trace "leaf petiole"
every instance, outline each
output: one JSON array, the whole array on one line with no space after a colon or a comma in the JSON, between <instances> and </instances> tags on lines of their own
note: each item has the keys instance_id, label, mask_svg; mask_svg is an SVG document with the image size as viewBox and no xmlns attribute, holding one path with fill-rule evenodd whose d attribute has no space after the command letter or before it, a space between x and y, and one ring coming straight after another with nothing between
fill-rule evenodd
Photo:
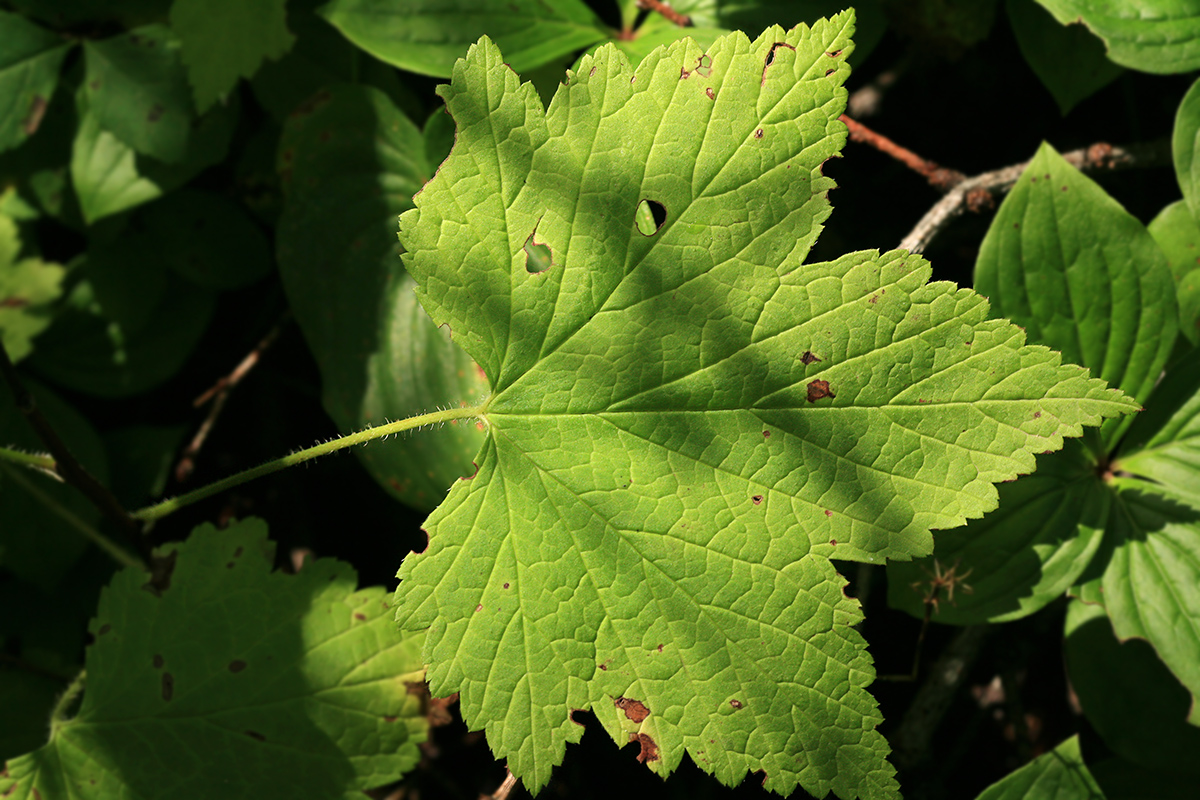
<instances>
[{"instance_id":1,"label":"leaf petiole","mask_svg":"<svg viewBox=\"0 0 1200 800\"><path fill-rule=\"evenodd\" d=\"M453 408L415 416L369 428L298 451L283 457L243 471L196 490L130 513L133 519L143 521L153 521L164 517L183 507L255 479L339 450L425 426L431 426L455 420L483 416L486 409L486 402L478 406Z\"/></svg>"},{"instance_id":2,"label":"leaf petiole","mask_svg":"<svg viewBox=\"0 0 1200 800\"><path fill-rule=\"evenodd\" d=\"M44 471L53 474L56 479L62 481L55 471L55 462L54 457L44 454L27 453L9 448L0 447L0 460L11 463Z\"/></svg>"}]
</instances>

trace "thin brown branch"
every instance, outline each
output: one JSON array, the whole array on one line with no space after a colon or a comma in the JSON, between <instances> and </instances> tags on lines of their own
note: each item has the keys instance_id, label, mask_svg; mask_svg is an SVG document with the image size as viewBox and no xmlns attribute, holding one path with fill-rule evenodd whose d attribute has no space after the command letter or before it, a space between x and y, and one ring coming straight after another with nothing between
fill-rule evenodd
<instances>
[{"instance_id":1,"label":"thin brown branch","mask_svg":"<svg viewBox=\"0 0 1200 800\"><path fill-rule=\"evenodd\" d=\"M505 778L495 792L490 795L483 795L481 800L506 800L512 790L515 787L517 780L516 776L508 770Z\"/></svg>"},{"instance_id":2,"label":"thin brown branch","mask_svg":"<svg viewBox=\"0 0 1200 800\"><path fill-rule=\"evenodd\" d=\"M224 407L231 392L259 362L265 353L279 337L283 326L291 317L286 311L269 331L229 374L221 377L207 390L193 401L193 407L198 408L212 401L208 415L197 431L178 461L174 473L175 479L181 483L186 481L194 470L196 460Z\"/></svg>"},{"instance_id":3,"label":"thin brown branch","mask_svg":"<svg viewBox=\"0 0 1200 800\"><path fill-rule=\"evenodd\" d=\"M22 381L5 348L0 343L0 371L11 392L18 410L26 419L55 461L55 471L64 481L78 490L106 517L113 521L128 538L148 565L152 562L151 549L147 541L141 534L140 526L129 515L112 493L87 471L62 440L38 407L35 398Z\"/></svg>"},{"instance_id":4,"label":"thin brown branch","mask_svg":"<svg viewBox=\"0 0 1200 800\"><path fill-rule=\"evenodd\" d=\"M924 177L931 185L940 190L945 191L965 180L965 176L956 170L943 167L918 155L912 151L897 144L859 122L843 114L839 119L848 126L850 141L864 143L895 159Z\"/></svg>"},{"instance_id":5,"label":"thin brown branch","mask_svg":"<svg viewBox=\"0 0 1200 800\"><path fill-rule=\"evenodd\" d=\"M900 248L915 253L923 252L936 235L953 220L968 210L977 212L994 207L996 198L1011 190L1029 163L1025 162L964 179L952 187L945 197L932 207L900 244ZM1122 147L1100 142L1062 155L1069 163L1084 172L1114 171L1128 168L1165 166L1171 163L1170 142L1164 139L1148 143Z\"/></svg>"},{"instance_id":6,"label":"thin brown branch","mask_svg":"<svg viewBox=\"0 0 1200 800\"><path fill-rule=\"evenodd\" d=\"M668 4L659 0L638 0L638 7L656 12L660 14L670 21L681 27L687 27L691 25L691 21L689 17L675 10Z\"/></svg>"}]
</instances>

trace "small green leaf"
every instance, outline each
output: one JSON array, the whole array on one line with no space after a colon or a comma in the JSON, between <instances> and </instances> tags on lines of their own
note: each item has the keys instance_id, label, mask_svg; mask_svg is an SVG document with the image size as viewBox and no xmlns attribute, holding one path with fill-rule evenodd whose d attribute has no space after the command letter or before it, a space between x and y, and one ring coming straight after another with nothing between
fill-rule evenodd
<instances>
[{"instance_id":1,"label":"small green leaf","mask_svg":"<svg viewBox=\"0 0 1200 800\"><path fill-rule=\"evenodd\" d=\"M426 141L415 127L381 91L342 84L324 92L289 119L280 147L280 170L287 198L277 231L280 272L293 310L321 369L325 408L345 433L446 405L477 401L487 387L473 361L430 321L415 299L412 280L402 270L394 227L397 213L412 207L411 198L435 169L424 157ZM416 508L433 509L453 481L473 471L471 459L484 437L472 422L464 422L437 432L382 442L356 451L373 476L394 495Z\"/></svg>"},{"instance_id":2,"label":"small green leaf","mask_svg":"<svg viewBox=\"0 0 1200 800\"><path fill-rule=\"evenodd\" d=\"M1180 331L1193 344L1200 344L1200 225L1185 201L1178 201L1163 209L1147 227L1149 231L1166 255L1171 271L1175 279Z\"/></svg>"},{"instance_id":3,"label":"small green leaf","mask_svg":"<svg viewBox=\"0 0 1200 800\"><path fill-rule=\"evenodd\" d=\"M1161 771L1200 774L1200 730L1187 722L1191 697L1145 642L1135 638L1119 642L1102 608L1075 600L1070 604L1065 625L1065 656L1071 684L1088 719L1113 751L1134 762Z\"/></svg>"},{"instance_id":4,"label":"small green leaf","mask_svg":"<svg viewBox=\"0 0 1200 800\"><path fill-rule=\"evenodd\" d=\"M240 0L174 0L170 13L170 25L182 44L182 58L195 94L196 108L202 113L219 100L223 100L236 85L239 78L251 78L266 59L276 60L286 54L295 41L286 24L285 0L259 0L255 2Z\"/></svg>"},{"instance_id":5,"label":"small green leaf","mask_svg":"<svg viewBox=\"0 0 1200 800\"><path fill-rule=\"evenodd\" d=\"M84 85L89 108L100 126L137 151L164 162L179 162L185 155L194 116L184 68L179 58L179 42L165 25L149 25L103 40L89 40L84 43L87 69Z\"/></svg>"},{"instance_id":6,"label":"small green leaf","mask_svg":"<svg viewBox=\"0 0 1200 800\"><path fill-rule=\"evenodd\" d=\"M451 5L442 0L332 0L318 10L354 44L379 59L406 70L437 77L449 77L456 60L463 55L469 45L485 34L494 38L505 51L513 69L522 73L609 38L599 18L580 0L557 0L551 4L541 0L462 0Z\"/></svg>"},{"instance_id":7,"label":"small green leaf","mask_svg":"<svg viewBox=\"0 0 1200 800\"><path fill-rule=\"evenodd\" d=\"M572 709L592 709L617 743L638 742L642 761L664 775L689 756L728 785L762 769L769 790L873 798L899 796L874 701L866 690L874 671L854 625L862 616L829 559L879 562L929 554L932 528L953 527L996 506L995 483L1033 469L1035 453L1062 448L1063 438L1135 405L1002 321L990 320L984 298L948 283L929 283L929 264L904 252L858 252L827 263L803 264L830 210L822 164L841 150L853 12L786 31L773 27L753 42L736 32L703 49L688 38L648 55L635 70L613 45L583 58L546 110L487 38L471 48L441 92L458 129L454 150L400 220L404 261L431 316L484 368L493 392L481 410L488 432L473 478L458 482L426 523L430 545L401 566L397 618L406 629L430 629L425 655L435 695L459 691L464 718L533 790L583 730L571 721ZM653 236L638 231L636 210L643 199L663 206L663 219ZM530 275L525 247L533 233L552 253L552 267Z\"/></svg>"},{"instance_id":8,"label":"small green leaf","mask_svg":"<svg viewBox=\"0 0 1200 800\"><path fill-rule=\"evenodd\" d=\"M1185 95L1177 110L1172 139L1173 158L1177 179L1185 200L1192 212L1193 217L1200 219L1200 80L1197 80Z\"/></svg>"},{"instance_id":9,"label":"small green leaf","mask_svg":"<svg viewBox=\"0 0 1200 800\"><path fill-rule=\"evenodd\" d=\"M923 618L937 571L952 569L963 579L950 596L946 590L939 591L932 619L940 623L965 625L1013 620L1032 614L1058 598L1077 582L1099 549L1111 506L1111 493L1097 477L1095 460L1078 441L1072 441L1059 453L1039 456L1036 473L999 487L999 507L978 520L970 520L965 527L937 532L933 557L911 562L896 562L888 565L889 605Z\"/></svg>"},{"instance_id":10,"label":"small green leaf","mask_svg":"<svg viewBox=\"0 0 1200 800\"><path fill-rule=\"evenodd\" d=\"M1118 64L1140 71L1159 74L1184 73L1200 68L1200 4L1176 0L1037 0L1062 24L1083 23L1106 43L1109 59Z\"/></svg>"},{"instance_id":11,"label":"small green leaf","mask_svg":"<svg viewBox=\"0 0 1200 800\"><path fill-rule=\"evenodd\" d=\"M407 684L421 681L420 636L400 636L392 625L386 596L381 587L355 591L356 576L350 567L329 558L306 564L295 576L271 571L274 548L261 521L247 520L220 531L207 524L196 529L188 541L161 549L174 560L167 587L151 591L146 572L123 569L101 595L100 608L88 629L96 639L87 652L85 694L77 716L54 723L48 744L31 754L9 761L0 780L0 794L13 799L71 797L87 800L119 796L193 798L270 796L286 784L289 797L323 800L355 794L393 781L417 764L427 725Z\"/></svg>"},{"instance_id":12,"label":"small green leaf","mask_svg":"<svg viewBox=\"0 0 1200 800\"><path fill-rule=\"evenodd\" d=\"M63 578L87 548L87 538L75 527L74 519L93 526L98 521L99 513L76 488L43 475L4 463L0 468L0 516L5 522L0 528L0 565L45 592L59 591ZM53 392L39 382L23 377L42 412L78 460L102 483L108 478L108 467L103 444L89 422ZM0 444L27 452L45 452L45 447L19 410L6 382L0 381Z\"/></svg>"},{"instance_id":13,"label":"small green leaf","mask_svg":"<svg viewBox=\"0 0 1200 800\"><path fill-rule=\"evenodd\" d=\"M57 84L60 68L70 47L62 38L13 13L0 10L0 152L15 147L37 132Z\"/></svg>"},{"instance_id":14,"label":"small green leaf","mask_svg":"<svg viewBox=\"0 0 1200 800\"><path fill-rule=\"evenodd\" d=\"M1148 397L1170 354L1178 328L1174 288L1166 258L1144 226L1092 181L1066 162L1052 147L1044 143L998 211L981 247L975 269L975 289L991 299L993 315L1006 317L1026 329L1030 339L1061 351L1065 359L1088 368L1096 375L1142 402ZM1114 441L1127 421L1112 421L1104 428L1109 442Z\"/></svg>"},{"instance_id":15,"label":"small green leaf","mask_svg":"<svg viewBox=\"0 0 1200 800\"><path fill-rule=\"evenodd\" d=\"M80 120L72 150L70 169L72 181L85 220L88 224L152 200L184 184L206 167L221 160L227 151L237 119L236 106L215 109L201 118L191 132L187 153L180 163L166 164L141 156L110 132L104 130L95 114L90 111L85 96L77 98Z\"/></svg>"},{"instance_id":16,"label":"small green leaf","mask_svg":"<svg viewBox=\"0 0 1200 800\"><path fill-rule=\"evenodd\" d=\"M1083 760L1078 736L1073 736L1060 744L1053 750L1044 754L1010 774L984 791L976 800L1105 800L1105 796Z\"/></svg>"},{"instance_id":17,"label":"small green leaf","mask_svg":"<svg viewBox=\"0 0 1200 800\"><path fill-rule=\"evenodd\" d=\"M58 264L47 263L38 258L20 258L21 245L17 225L11 218L0 214L0 340L13 363L23 360L33 349L33 339L50 325L52 317L52 303L60 297L65 270Z\"/></svg>"},{"instance_id":18,"label":"small green leaf","mask_svg":"<svg viewBox=\"0 0 1200 800\"><path fill-rule=\"evenodd\" d=\"M1107 59L1103 43L1082 24L1063 25L1032 0L1008 0L1007 12L1021 52L1027 62L1054 97L1063 115L1067 114L1079 103L1115 80L1124 70Z\"/></svg>"}]
</instances>

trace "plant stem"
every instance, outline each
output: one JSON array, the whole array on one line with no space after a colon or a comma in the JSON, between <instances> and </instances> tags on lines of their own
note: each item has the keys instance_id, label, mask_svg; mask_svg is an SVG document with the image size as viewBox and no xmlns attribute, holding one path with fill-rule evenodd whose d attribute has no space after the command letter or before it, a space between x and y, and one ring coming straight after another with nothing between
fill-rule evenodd
<instances>
[{"instance_id":1,"label":"plant stem","mask_svg":"<svg viewBox=\"0 0 1200 800\"><path fill-rule=\"evenodd\" d=\"M68 721L67 714L75 700L84 689L86 677L86 670L80 670L64 692L60 697L53 710L50 721L52 730L58 726Z\"/></svg>"},{"instance_id":2,"label":"plant stem","mask_svg":"<svg viewBox=\"0 0 1200 800\"><path fill-rule=\"evenodd\" d=\"M48 455L26 453L8 448L0 447L0 461L5 461L32 468L39 469L52 473L57 477L54 458Z\"/></svg>"},{"instance_id":3,"label":"plant stem","mask_svg":"<svg viewBox=\"0 0 1200 800\"><path fill-rule=\"evenodd\" d=\"M146 565L139 557L128 552L59 503L18 470L0 463L0 473L10 479L51 512L65 521L72 527L111 556L115 561L123 566L129 566L146 569Z\"/></svg>"},{"instance_id":4,"label":"plant stem","mask_svg":"<svg viewBox=\"0 0 1200 800\"><path fill-rule=\"evenodd\" d=\"M483 416L487 406L485 402L479 406L448 409L416 416L370 428L305 449L241 472L191 492L133 512L131 516L136 520L149 521L160 519L183 507L255 479L316 458L364 443L424 426L438 424L454 420Z\"/></svg>"}]
</instances>

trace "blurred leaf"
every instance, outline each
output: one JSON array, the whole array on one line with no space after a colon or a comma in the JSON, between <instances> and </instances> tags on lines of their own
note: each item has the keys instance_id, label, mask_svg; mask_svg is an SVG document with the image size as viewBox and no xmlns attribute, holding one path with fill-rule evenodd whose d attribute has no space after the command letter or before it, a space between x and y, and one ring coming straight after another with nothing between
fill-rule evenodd
<instances>
[{"instance_id":1,"label":"blurred leaf","mask_svg":"<svg viewBox=\"0 0 1200 800\"><path fill-rule=\"evenodd\" d=\"M1177 201L1163 209L1148 226L1148 230L1164 252L1175 280L1180 329L1181 333L1193 344L1200 344L1200 225L1185 201Z\"/></svg>"},{"instance_id":2,"label":"blurred leaf","mask_svg":"<svg viewBox=\"0 0 1200 800\"><path fill-rule=\"evenodd\" d=\"M97 640L88 648L86 689L76 717L57 721L44 748L8 762L0 780L0 793L11 799L46 798L172 797L180 800L270 796L286 785L288 797L318 800L351 796L392 781L416 765L427 729L418 698L408 691L409 682L421 682L420 636L397 633L383 588L355 591L356 575L348 565L327 558L308 564L295 576L271 571L273 549L261 520L247 520L220 531L209 525L198 527L186 542L167 545L160 552L175 554L169 586L158 592L146 591L147 574L134 568L119 572L101 596L100 607L89 628Z\"/></svg>"},{"instance_id":3,"label":"blurred leaf","mask_svg":"<svg viewBox=\"0 0 1200 800\"><path fill-rule=\"evenodd\" d=\"M1083 25L1061 25L1051 14L1031 0L1007 0L1007 12L1020 49L1026 61L1054 97L1063 115L1067 114L1080 102L1109 84L1121 74L1123 69L1109 61L1105 54L1104 44Z\"/></svg>"},{"instance_id":4,"label":"blurred leaf","mask_svg":"<svg viewBox=\"0 0 1200 800\"><path fill-rule=\"evenodd\" d=\"M1185 200L1194 217L1200 220L1200 80L1197 80L1185 95L1177 110L1172 139L1173 158L1177 179Z\"/></svg>"},{"instance_id":5,"label":"blurred leaf","mask_svg":"<svg viewBox=\"0 0 1200 800\"><path fill-rule=\"evenodd\" d=\"M60 37L13 13L0 10L0 152L15 147L37 132L57 83L62 63L71 46Z\"/></svg>"},{"instance_id":6,"label":"blurred leaf","mask_svg":"<svg viewBox=\"0 0 1200 800\"><path fill-rule=\"evenodd\" d=\"M184 158L194 117L185 71L179 57L180 44L168 27L156 24L142 27L107 39L85 41L86 73L84 87L89 109L102 129L113 134L125 144L137 151L164 162L178 162Z\"/></svg>"},{"instance_id":7,"label":"blurred leaf","mask_svg":"<svg viewBox=\"0 0 1200 800\"><path fill-rule=\"evenodd\" d=\"M1200 730L1187 722L1190 699L1188 692L1168 670L1145 641L1135 639L1119 642L1102 608L1075 600L1070 604L1065 625L1065 657L1071 684L1088 719L1113 751L1135 763L1166 772L1200 774Z\"/></svg>"},{"instance_id":8,"label":"blurred leaf","mask_svg":"<svg viewBox=\"0 0 1200 800\"><path fill-rule=\"evenodd\" d=\"M105 433L103 439L112 469L112 492L125 508L138 508L160 498L172 475L172 470L188 429L181 425L165 426L136 425Z\"/></svg>"},{"instance_id":9,"label":"blurred leaf","mask_svg":"<svg viewBox=\"0 0 1200 800\"><path fill-rule=\"evenodd\" d=\"M45 262L37 258L19 258L21 247L17 225L10 217L0 215L0 340L14 364L26 357L33 349L32 340L50 324L53 311L51 304L61 295L64 270L62 266Z\"/></svg>"},{"instance_id":10,"label":"blurred leaf","mask_svg":"<svg viewBox=\"0 0 1200 800\"><path fill-rule=\"evenodd\" d=\"M252 3L241 0L174 0L170 14L171 27L182 43L182 57L194 90L197 109L202 113L219 100L223 100L236 85L239 78L251 78L266 59L279 59L291 48L295 40L286 25L285 0L258 0Z\"/></svg>"},{"instance_id":11,"label":"blurred leaf","mask_svg":"<svg viewBox=\"0 0 1200 800\"><path fill-rule=\"evenodd\" d=\"M60 29L95 23L111 22L130 29L147 23L165 21L167 11L172 0L7 0L7 5L47 24Z\"/></svg>"},{"instance_id":12,"label":"blurred leaf","mask_svg":"<svg viewBox=\"0 0 1200 800\"><path fill-rule=\"evenodd\" d=\"M976 800L1105 800L1105 796L1084 762L1078 736L1074 736L1060 744L1053 750L1044 754L1013 772L981 793Z\"/></svg>"},{"instance_id":13,"label":"blurred leaf","mask_svg":"<svg viewBox=\"0 0 1200 800\"><path fill-rule=\"evenodd\" d=\"M411 197L434 172L424 156L427 141L411 122L379 90L345 85L328 90L290 119L281 145L280 165L287 197L278 232L279 268L294 312L321 369L324 405L343 432L449 405L476 401L486 386L474 363L430 321L415 299L413 284L402 269L395 232L396 213L411 207ZM455 479L469 474L483 435L471 423L461 423L431 435L416 435L355 450L374 477L395 496L418 508L432 509Z\"/></svg>"},{"instance_id":14,"label":"blurred leaf","mask_svg":"<svg viewBox=\"0 0 1200 800\"><path fill-rule=\"evenodd\" d=\"M449 77L454 64L481 35L487 34L503 48L512 68L519 74L604 40L610 36L599 19L581 0L556 0L553 4L540 0L464 0L450 5L442 0L332 0L319 11L352 42L375 57L400 68L435 77Z\"/></svg>"},{"instance_id":15,"label":"blurred leaf","mask_svg":"<svg viewBox=\"0 0 1200 800\"><path fill-rule=\"evenodd\" d=\"M1120 65L1145 72L1163 74L1188 72L1200 68L1200 5L1190 0L1036 0L1065 25L1081 21L1106 43L1108 58Z\"/></svg>"}]
</instances>

